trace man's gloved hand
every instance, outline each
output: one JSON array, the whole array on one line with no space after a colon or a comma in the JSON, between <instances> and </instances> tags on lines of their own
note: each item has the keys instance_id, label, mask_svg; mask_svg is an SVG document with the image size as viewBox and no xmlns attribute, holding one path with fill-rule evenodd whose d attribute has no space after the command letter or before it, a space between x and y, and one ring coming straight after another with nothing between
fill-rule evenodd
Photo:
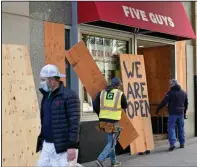
<instances>
[{"instance_id":1,"label":"man's gloved hand","mask_svg":"<svg viewBox=\"0 0 197 167\"><path fill-rule=\"evenodd\" d=\"M184 119L188 119L188 117L185 113L184 115Z\"/></svg>"}]
</instances>

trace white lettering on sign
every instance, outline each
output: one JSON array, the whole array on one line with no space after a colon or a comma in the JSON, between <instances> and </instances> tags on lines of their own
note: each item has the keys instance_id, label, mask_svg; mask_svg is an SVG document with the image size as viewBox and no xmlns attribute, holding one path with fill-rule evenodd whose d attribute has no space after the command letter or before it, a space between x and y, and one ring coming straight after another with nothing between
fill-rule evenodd
<instances>
[{"instance_id":1,"label":"white lettering on sign","mask_svg":"<svg viewBox=\"0 0 197 167\"><path fill-rule=\"evenodd\" d=\"M126 17L129 17L129 12L130 14L129 7L125 6L122 6ZM133 18L134 18L133 14L132 17ZM130 9L131 9L131 8L130 7Z\"/></svg>"},{"instance_id":2,"label":"white lettering on sign","mask_svg":"<svg viewBox=\"0 0 197 167\"><path fill-rule=\"evenodd\" d=\"M126 6L123 5L122 7L125 15L127 17L133 17L131 18L145 21L149 21L150 20L152 23L157 24L168 26L175 27L175 25L172 19L172 18L165 16L157 14L151 13L151 12L148 14L149 18L148 20L146 13L145 12L145 11L133 8Z\"/></svg>"},{"instance_id":3,"label":"white lettering on sign","mask_svg":"<svg viewBox=\"0 0 197 167\"><path fill-rule=\"evenodd\" d=\"M122 6L126 17L129 17L129 15L133 18L135 18L139 20L142 19L144 21L148 21L147 17L146 16L145 11L144 11L137 9L131 8L126 6Z\"/></svg>"},{"instance_id":4,"label":"white lettering on sign","mask_svg":"<svg viewBox=\"0 0 197 167\"><path fill-rule=\"evenodd\" d=\"M145 11L140 10L141 16L143 21L148 21L148 20L146 16Z\"/></svg>"},{"instance_id":5,"label":"white lettering on sign","mask_svg":"<svg viewBox=\"0 0 197 167\"><path fill-rule=\"evenodd\" d=\"M157 24L156 18L155 18L153 13L149 13L149 17L152 22L152 23Z\"/></svg>"},{"instance_id":6,"label":"white lettering on sign","mask_svg":"<svg viewBox=\"0 0 197 167\"><path fill-rule=\"evenodd\" d=\"M175 27L175 25L172 19L173 18L168 17L168 21L171 26L171 27Z\"/></svg>"}]
</instances>

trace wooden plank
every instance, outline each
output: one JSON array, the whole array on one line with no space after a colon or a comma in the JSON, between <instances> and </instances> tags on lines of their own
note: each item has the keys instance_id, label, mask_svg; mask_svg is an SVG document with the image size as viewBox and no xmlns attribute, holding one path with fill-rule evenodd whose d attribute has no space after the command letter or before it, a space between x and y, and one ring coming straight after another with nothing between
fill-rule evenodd
<instances>
[{"instance_id":1,"label":"wooden plank","mask_svg":"<svg viewBox=\"0 0 197 167\"><path fill-rule=\"evenodd\" d=\"M39 109L32 72L29 54L28 48L27 46L9 45L2 45L2 57L3 61L2 66L2 84L3 92L6 96L2 96L2 158L3 166L34 166L38 157L35 152L37 137L40 132L40 128Z\"/></svg>"},{"instance_id":2,"label":"wooden plank","mask_svg":"<svg viewBox=\"0 0 197 167\"><path fill-rule=\"evenodd\" d=\"M169 85L169 81L171 78L172 69L171 66L171 46L163 46L159 47L143 48L138 49L138 54L142 54L144 57L145 67L147 79L147 83L149 96L149 100L150 104L159 104L170 88Z\"/></svg>"},{"instance_id":3,"label":"wooden plank","mask_svg":"<svg viewBox=\"0 0 197 167\"><path fill-rule=\"evenodd\" d=\"M184 41L179 41L175 43L176 51L176 65L177 79L179 82L183 90L187 91L187 77L186 72L187 74L186 68L187 70L186 62L187 64L186 51L186 42Z\"/></svg>"},{"instance_id":4,"label":"wooden plank","mask_svg":"<svg viewBox=\"0 0 197 167\"><path fill-rule=\"evenodd\" d=\"M120 137L119 141L123 149L125 149L139 136L132 123L127 114L123 111L122 112L122 116L120 122L119 120L120 127L124 128L123 129L121 133L120 132Z\"/></svg>"},{"instance_id":5,"label":"wooden plank","mask_svg":"<svg viewBox=\"0 0 197 167\"><path fill-rule=\"evenodd\" d=\"M106 88L107 84L107 83L92 57L89 51L85 45L83 41L81 41L73 47L67 52L66 51L66 56L68 60L73 67L85 88L92 98L93 99L95 99L96 95L102 90ZM125 148L134 140L138 137L138 135L131 122L127 115L123 113L120 122L120 124L123 129L120 135L120 139L119 141L122 147Z\"/></svg>"},{"instance_id":6,"label":"wooden plank","mask_svg":"<svg viewBox=\"0 0 197 167\"><path fill-rule=\"evenodd\" d=\"M66 70L65 54L65 31L64 24L60 24L49 22L44 22L44 41L45 59L45 63L48 64L53 64L57 66L60 72L61 73L65 74ZM64 83L66 86L66 82L65 78L61 78L61 79Z\"/></svg>"},{"instance_id":7,"label":"wooden plank","mask_svg":"<svg viewBox=\"0 0 197 167\"><path fill-rule=\"evenodd\" d=\"M153 137L151 120L149 103L147 87L145 68L143 55L137 55L121 54L120 57L121 68L122 76L124 91L127 96L128 104L129 108L128 106L127 112L130 119L139 136L130 146L131 146L131 153L134 154L154 149L154 142Z\"/></svg>"},{"instance_id":8,"label":"wooden plank","mask_svg":"<svg viewBox=\"0 0 197 167\"><path fill-rule=\"evenodd\" d=\"M84 41L81 41L73 47L67 52L66 57L74 69L87 91L94 100L97 94L97 93L106 88L107 84L106 80L105 79L99 69L88 50L83 42Z\"/></svg>"}]
</instances>

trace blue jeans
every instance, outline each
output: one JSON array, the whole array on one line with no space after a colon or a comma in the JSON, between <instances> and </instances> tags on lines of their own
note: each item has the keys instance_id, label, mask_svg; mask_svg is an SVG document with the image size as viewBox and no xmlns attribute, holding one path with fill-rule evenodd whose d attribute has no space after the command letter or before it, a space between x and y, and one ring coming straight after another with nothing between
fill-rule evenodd
<instances>
[{"instance_id":1,"label":"blue jeans","mask_svg":"<svg viewBox=\"0 0 197 167\"><path fill-rule=\"evenodd\" d=\"M176 142L176 137L175 126L177 123L178 131L178 137L180 144L180 145L184 145L185 143L184 125L184 116L182 115L178 116L180 115L169 115L168 120L168 137L170 146L174 146Z\"/></svg>"},{"instance_id":2,"label":"blue jeans","mask_svg":"<svg viewBox=\"0 0 197 167\"><path fill-rule=\"evenodd\" d=\"M111 134L107 134L107 144L102 153L99 155L98 160L103 161L107 160L105 159L109 157L111 160L111 164L115 164L116 163L116 159L115 146L117 142L117 134L115 134L109 133Z\"/></svg>"}]
</instances>

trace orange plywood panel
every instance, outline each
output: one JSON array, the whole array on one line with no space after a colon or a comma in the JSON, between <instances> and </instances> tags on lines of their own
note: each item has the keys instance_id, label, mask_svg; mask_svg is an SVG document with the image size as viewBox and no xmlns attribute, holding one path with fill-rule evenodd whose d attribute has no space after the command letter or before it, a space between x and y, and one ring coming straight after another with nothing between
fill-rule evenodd
<instances>
[{"instance_id":1,"label":"orange plywood panel","mask_svg":"<svg viewBox=\"0 0 197 167\"><path fill-rule=\"evenodd\" d=\"M74 69L87 91L94 100L96 96L101 90L106 89L107 83L92 57L89 51L85 45L83 41L81 41L78 43L67 52L65 53L68 60L73 67ZM120 135L120 140L119 140L122 147L125 148L134 140L138 137L138 135L131 122L127 115L124 113L122 113L122 117L120 121L120 124L123 130L122 131Z\"/></svg>"},{"instance_id":2,"label":"orange plywood panel","mask_svg":"<svg viewBox=\"0 0 197 167\"><path fill-rule=\"evenodd\" d=\"M52 64L56 65L59 69L61 73L65 74L66 70L65 55L65 29L64 24L60 24L49 22L44 22L44 41L45 59L45 63L48 64ZM63 81L66 86L66 83L65 78L60 79Z\"/></svg>"},{"instance_id":3,"label":"orange plywood panel","mask_svg":"<svg viewBox=\"0 0 197 167\"><path fill-rule=\"evenodd\" d=\"M141 152L145 152L146 150L150 150L154 149L154 142L153 137L151 120L149 103L147 87L146 75L145 71L144 60L143 55L136 55L122 54L120 56L121 68L122 76L124 91L127 97L128 102L128 106L127 113L134 127L139 135L131 145L131 153L134 154Z\"/></svg>"},{"instance_id":4,"label":"orange plywood panel","mask_svg":"<svg viewBox=\"0 0 197 167\"><path fill-rule=\"evenodd\" d=\"M186 51L186 42L184 41L179 41L177 42L176 43L176 65L177 79L179 82L183 90L187 91L187 77L186 72L187 74L186 68L187 70L186 62L187 64Z\"/></svg>"},{"instance_id":5,"label":"orange plywood panel","mask_svg":"<svg viewBox=\"0 0 197 167\"><path fill-rule=\"evenodd\" d=\"M27 46L13 45L4 45L3 43L2 48L2 89L3 93L2 100L2 158L3 166L35 166L38 155L35 151L36 148L37 138L40 132L40 115L36 92L31 66L29 52Z\"/></svg>"},{"instance_id":6,"label":"orange plywood panel","mask_svg":"<svg viewBox=\"0 0 197 167\"><path fill-rule=\"evenodd\" d=\"M172 69L171 66L171 54L172 46L159 46L161 47L143 48L138 49L138 54L142 54L144 57L145 67L147 79L147 83L149 95L149 98L150 104L159 104L169 89L169 81L171 78Z\"/></svg>"},{"instance_id":7,"label":"orange plywood panel","mask_svg":"<svg viewBox=\"0 0 197 167\"><path fill-rule=\"evenodd\" d=\"M94 100L98 92L106 88L107 84L107 83L99 69L92 57L89 51L83 42L81 41L69 50L67 55L66 56L68 60L73 67L74 69L87 91Z\"/></svg>"},{"instance_id":8,"label":"orange plywood panel","mask_svg":"<svg viewBox=\"0 0 197 167\"><path fill-rule=\"evenodd\" d=\"M133 141L139 136L132 123L130 119L127 114L123 111L122 110L122 115L121 119L119 123L123 130L122 131L120 134L120 138L119 141L123 149L126 149L128 145L130 145L132 142Z\"/></svg>"}]
</instances>

